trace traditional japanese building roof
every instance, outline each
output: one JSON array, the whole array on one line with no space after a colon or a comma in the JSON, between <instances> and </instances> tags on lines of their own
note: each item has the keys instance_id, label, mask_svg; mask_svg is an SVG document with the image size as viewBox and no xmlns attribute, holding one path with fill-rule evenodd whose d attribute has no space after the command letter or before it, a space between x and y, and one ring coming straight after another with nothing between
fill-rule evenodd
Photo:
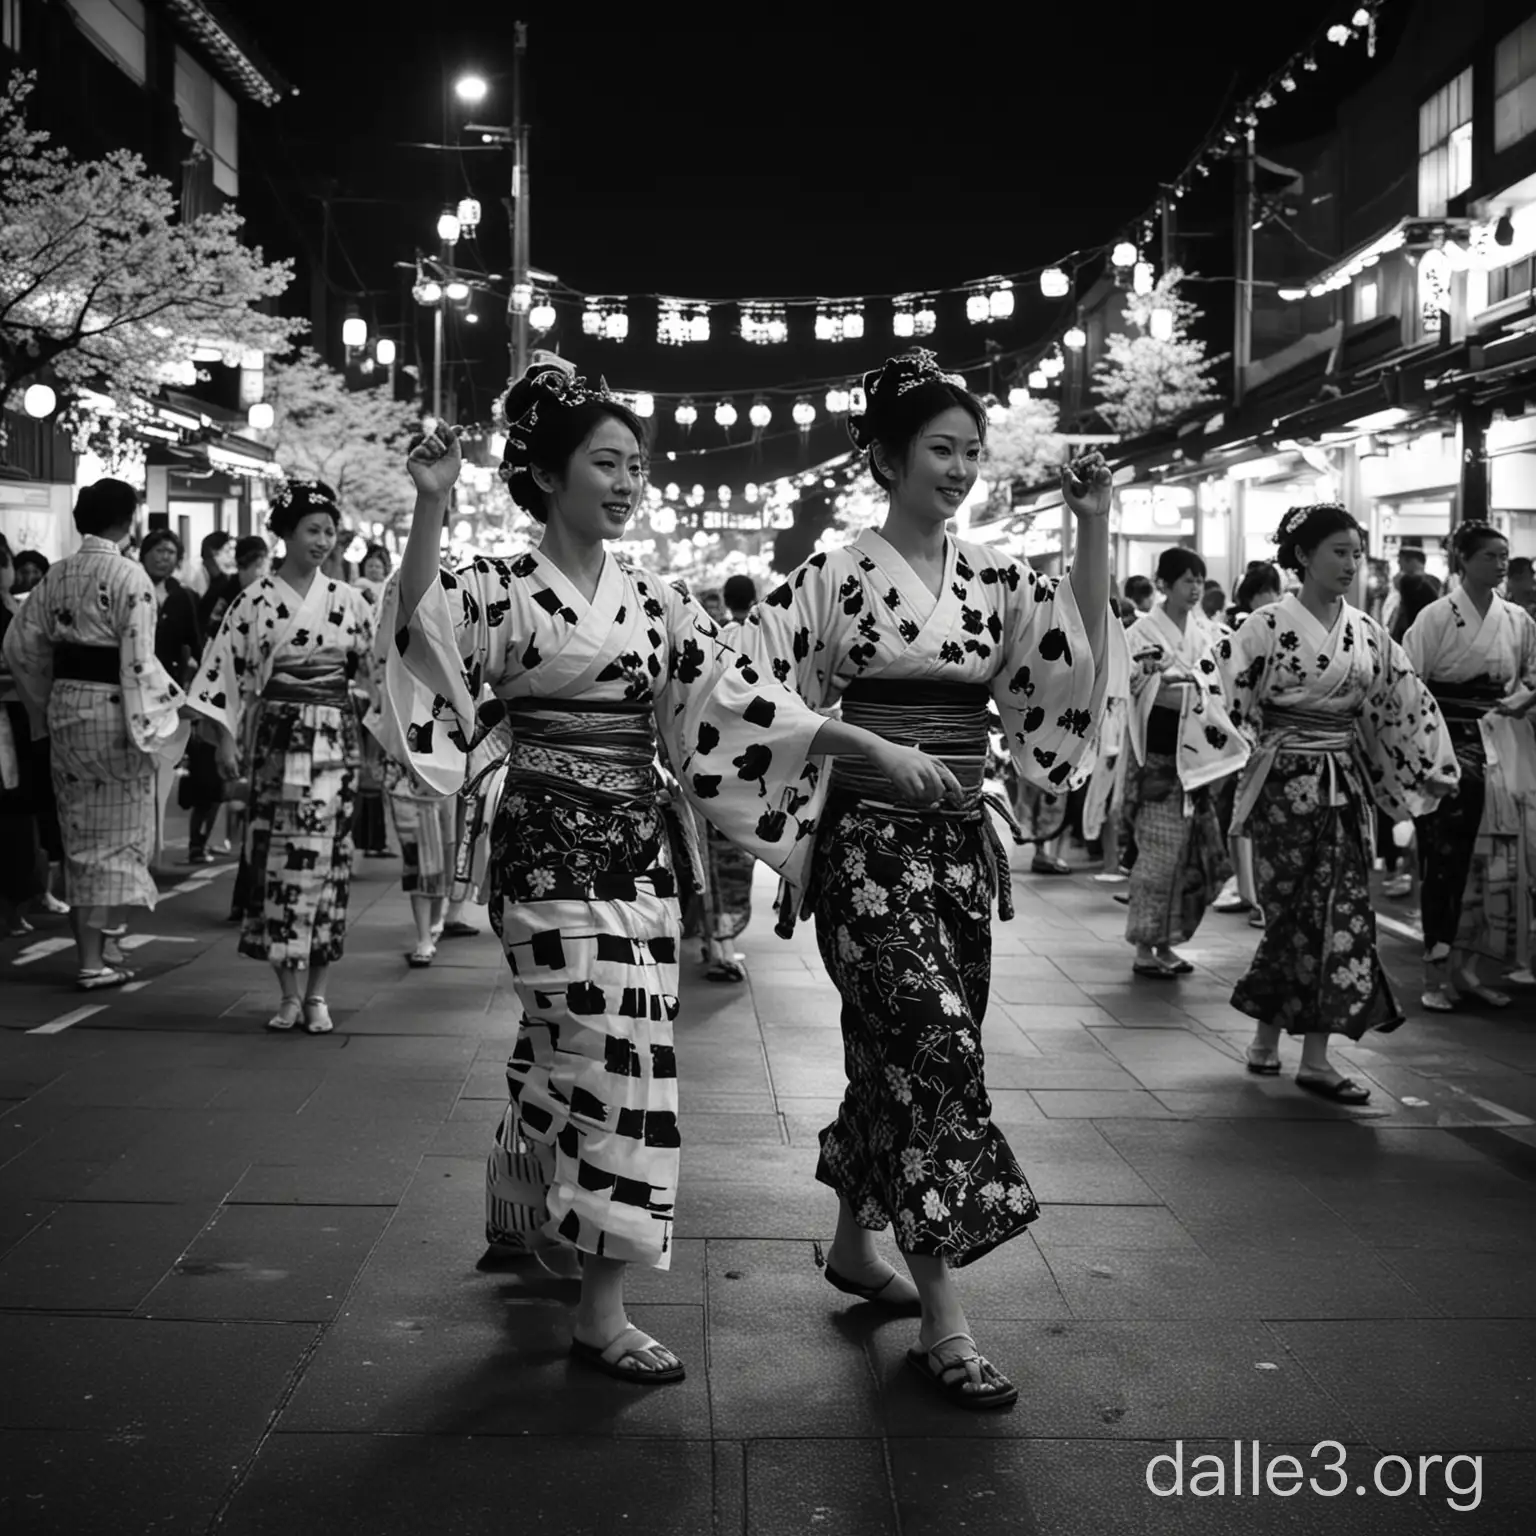
<instances>
[{"instance_id":1,"label":"traditional japanese building roof","mask_svg":"<svg viewBox=\"0 0 1536 1536\"><path fill-rule=\"evenodd\" d=\"M230 80L248 99L262 106L275 106L284 96L295 91L260 54L243 34L238 24L217 4L209 0L167 0L167 9L189 35L196 40Z\"/></svg>"}]
</instances>

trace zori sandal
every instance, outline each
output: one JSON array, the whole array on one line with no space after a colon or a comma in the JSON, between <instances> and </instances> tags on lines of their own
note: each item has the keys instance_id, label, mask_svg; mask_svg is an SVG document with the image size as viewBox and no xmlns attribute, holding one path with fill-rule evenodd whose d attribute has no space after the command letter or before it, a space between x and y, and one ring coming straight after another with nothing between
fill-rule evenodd
<instances>
[{"instance_id":1,"label":"zori sandal","mask_svg":"<svg viewBox=\"0 0 1536 1536\"><path fill-rule=\"evenodd\" d=\"M1345 1077L1333 1080L1315 1076L1302 1076L1299 1072L1295 1079L1297 1086L1308 1092L1341 1104L1365 1104L1370 1098L1371 1092L1351 1078Z\"/></svg>"},{"instance_id":2,"label":"zori sandal","mask_svg":"<svg viewBox=\"0 0 1536 1536\"><path fill-rule=\"evenodd\" d=\"M834 1288L880 1308L892 1315L921 1316L921 1301L916 1297L903 1301L884 1298L884 1292L900 1277L895 1269L878 1285L867 1285L844 1277L827 1263L823 1271L826 1279Z\"/></svg>"},{"instance_id":3,"label":"zori sandal","mask_svg":"<svg viewBox=\"0 0 1536 1536\"><path fill-rule=\"evenodd\" d=\"M301 1000L296 998L284 998L278 1010L266 1023L266 1029L273 1031L291 1031L300 1021L302 1009Z\"/></svg>"},{"instance_id":4,"label":"zori sandal","mask_svg":"<svg viewBox=\"0 0 1536 1536\"><path fill-rule=\"evenodd\" d=\"M954 1406L973 1411L992 1410L1010 1407L1018 1400L1018 1388L980 1354L970 1334L956 1333L940 1339L930 1349L910 1348L906 1355L908 1366L930 1386ZM951 1359L939 1357L937 1352L944 1344L962 1340L970 1346L970 1353ZM968 1366L973 1363L978 1366L981 1377L980 1386L971 1387Z\"/></svg>"},{"instance_id":5,"label":"zori sandal","mask_svg":"<svg viewBox=\"0 0 1536 1536\"><path fill-rule=\"evenodd\" d=\"M682 1381L685 1376L685 1366L679 1361L669 1366L661 1364L651 1353L666 1348L634 1325L629 1325L609 1344L601 1348L573 1338L570 1353L574 1361L600 1371L615 1379L639 1385L657 1385Z\"/></svg>"},{"instance_id":6,"label":"zori sandal","mask_svg":"<svg viewBox=\"0 0 1536 1536\"><path fill-rule=\"evenodd\" d=\"M134 979L134 972L122 966L105 966L95 969L81 969L77 971L76 986L78 990L85 991L120 987Z\"/></svg>"}]
</instances>

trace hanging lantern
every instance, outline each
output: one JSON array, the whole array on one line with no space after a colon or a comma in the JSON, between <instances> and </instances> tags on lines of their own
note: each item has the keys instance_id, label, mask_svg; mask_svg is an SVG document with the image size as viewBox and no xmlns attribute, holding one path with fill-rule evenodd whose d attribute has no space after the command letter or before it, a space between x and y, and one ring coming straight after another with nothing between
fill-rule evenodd
<instances>
[{"instance_id":1,"label":"hanging lantern","mask_svg":"<svg viewBox=\"0 0 1536 1536\"><path fill-rule=\"evenodd\" d=\"M534 290L531 283L521 282L512 284L509 295L509 311L518 314L527 314L531 310ZM455 298L453 288L465 286L460 284L449 284L449 298Z\"/></svg>"},{"instance_id":2,"label":"hanging lantern","mask_svg":"<svg viewBox=\"0 0 1536 1536\"><path fill-rule=\"evenodd\" d=\"M867 410L867 397L864 388L860 385L855 385L850 389L848 408L849 412L854 415L863 415Z\"/></svg>"},{"instance_id":3,"label":"hanging lantern","mask_svg":"<svg viewBox=\"0 0 1536 1536\"><path fill-rule=\"evenodd\" d=\"M387 367L395 364L397 353L396 344L392 339L382 338L376 344L375 355L379 365Z\"/></svg>"},{"instance_id":4,"label":"hanging lantern","mask_svg":"<svg viewBox=\"0 0 1536 1536\"><path fill-rule=\"evenodd\" d=\"M263 431L271 429L275 420L274 406L267 402L256 402L249 407L247 416L248 424L254 430Z\"/></svg>"},{"instance_id":5,"label":"hanging lantern","mask_svg":"<svg viewBox=\"0 0 1536 1536\"><path fill-rule=\"evenodd\" d=\"M988 293L988 317L995 320L1010 318L1014 311L1014 295L1011 282L1001 281Z\"/></svg>"},{"instance_id":6,"label":"hanging lantern","mask_svg":"<svg viewBox=\"0 0 1536 1536\"><path fill-rule=\"evenodd\" d=\"M743 303L741 315L741 333L743 340L759 345L783 344L787 339L787 313L784 306L779 303Z\"/></svg>"},{"instance_id":7,"label":"hanging lantern","mask_svg":"<svg viewBox=\"0 0 1536 1536\"><path fill-rule=\"evenodd\" d=\"M413 287L413 296L418 303L429 306L438 304L444 298L441 284L431 279L420 279Z\"/></svg>"},{"instance_id":8,"label":"hanging lantern","mask_svg":"<svg viewBox=\"0 0 1536 1536\"><path fill-rule=\"evenodd\" d=\"M685 428L691 427L697 420L697 408L691 399L686 398L679 403L674 412L674 419L677 424Z\"/></svg>"},{"instance_id":9,"label":"hanging lantern","mask_svg":"<svg viewBox=\"0 0 1536 1536\"><path fill-rule=\"evenodd\" d=\"M825 407L829 414L840 414L847 411L849 402L847 390L834 388L828 391L825 401Z\"/></svg>"},{"instance_id":10,"label":"hanging lantern","mask_svg":"<svg viewBox=\"0 0 1536 1536\"><path fill-rule=\"evenodd\" d=\"M473 198L465 198L459 202L457 209L457 218L462 233L467 236L473 234L481 221L482 210L479 201Z\"/></svg>"},{"instance_id":11,"label":"hanging lantern","mask_svg":"<svg viewBox=\"0 0 1536 1536\"><path fill-rule=\"evenodd\" d=\"M980 292L973 292L967 296L966 303L967 319L972 323L983 323L989 318L988 302L986 295Z\"/></svg>"},{"instance_id":12,"label":"hanging lantern","mask_svg":"<svg viewBox=\"0 0 1536 1536\"><path fill-rule=\"evenodd\" d=\"M582 318L582 333L588 336L599 336L603 329L604 317L602 308L598 300L589 297L585 302Z\"/></svg>"},{"instance_id":13,"label":"hanging lantern","mask_svg":"<svg viewBox=\"0 0 1536 1536\"><path fill-rule=\"evenodd\" d=\"M445 295L448 300L455 303L464 303L470 298L470 289L468 284L460 280L448 282L444 290Z\"/></svg>"},{"instance_id":14,"label":"hanging lantern","mask_svg":"<svg viewBox=\"0 0 1536 1536\"><path fill-rule=\"evenodd\" d=\"M1030 372L1027 380L1028 388L1036 392L1046 390L1049 386L1049 380L1043 369L1037 368Z\"/></svg>"},{"instance_id":15,"label":"hanging lantern","mask_svg":"<svg viewBox=\"0 0 1536 1536\"><path fill-rule=\"evenodd\" d=\"M452 212L444 212L437 222L437 232L440 240L449 245L456 244L460 237L461 231L461 221Z\"/></svg>"},{"instance_id":16,"label":"hanging lantern","mask_svg":"<svg viewBox=\"0 0 1536 1536\"><path fill-rule=\"evenodd\" d=\"M674 502L678 500L680 495L680 487L675 483L668 483L664 491L665 499L670 502Z\"/></svg>"},{"instance_id":17,"label":"hanging lantern","mask_svg":"<svg viewBox=\"0 0 1536 1536\"><path fill-rule=\"evenodd\" d=\"M691 489L687 498L689 504L695 506L702 504L705 498L705 488L700 484L695 484ZM699 542L696 535L695 542Z\"/></svg>"},{"instance_id":18,"label":"hanging lantern","mask_svg":"<svg viewBox=\"0 0 1536 1536\"><path fill-rule=\"evenodd\" d=\"M722 484L717 490L717 499L721 506L728 506L732 498L732 491L729 485Z\"/></svg>"},{"instance_id":19,"label":"hanging lantern","mask_svg":"<svg viewBox=\"0 0 1536 1536\"><path fill-rule=\"evenodd\" d=\"M1028 389L1014 385L1008 392L1008 404L1010 408L1018 408L1027 402L1030 398Z\"/></svg>"},{"instance_id":20,"label":"hanging lantern","mask_svg":"<svg viewBox=\"0 0 1536 1536\"><path fill-rule=\"evenodd\" d=\"M1040 365L1041 370L1050 378L1054 378L1058 376L1064 371L1065 361L1059 352L1054 351L1041 360Z\"/></svg>"},{"instance_id":21,"label":"hanging lantern","mask_svg":"<svg viewBox=\"0 0 1536 1536\"><path fill-rule=\"evenodd\" d=\"M824 305L818 304L814 320L814 333L816 341L829 342L837 342L843 339L841 316Z\"/></svg>"},{"instance_id":22,"label":"hanging lantern","mask_svg":"<svg viewBox=\"0 0 1536 1536\"><path fill-rule=\"evenodd\" d=\"M550 330L556 322L557 315L555 308L546 295L540 295L532 306L529 313L529 322L532 328L541 332Z\"/></svg>"},{"instance_id":23,"label":"hanging lantern","mask_svg":"<svg viewBox=\"0 0 1536 1536\"><path fill-rule=\"evenodd\" d=\"M932 306L926 304L915 311L914 316L914 334L919 338L924 338L932 335L936 327L936 314Z\"/></svg>"},{"instance_id":24,"label":"hanging lantern","mask_svg":"<svg viewBox=\"0 0 1536 1536\"><path fill-rule=\"evenodd\" d=\"M803 436L808 433L815 419L815 407L807 397L801 396L795 401L792 411L792 417Z\"/></svg>"},{"instance_id":25,"label":"hanging lantern","mask_svg":"<svg viewBox=\"0 0 1536 1536\"><path fill-rule=\"evenodd\" d=\"M1065 272L1057 267L1049 267L1040 274L1040 287L1043 296L1051 299L1065 297L1070 290L1070 282Z\"/></svg>"},{"instance_id":26,"label":"hanging lantern","mask_svg":"<svg viewBox=\"0 0 1536 1536\"><path fill-rule=\"evenodd\" d=\"M1146 261L1138 261L1133 268L1132 287L1135 294L1144 296L1151 293L1155 285L1155 277L1153 265Z\"/></svg>"},{"instance_id":27,"label":"hanging lantern","mask_svg":"<svg viewBox=\"0 0 1536 1536\"><path fill-rule=\"evenodd\" d=\"M894 305L892 322L893 334L898 338L904 339L911 338L916 331L912 306L908 301L897 300Z\"/></svg>"},{"instance_id":28,"label":"hanging lantern","mask_svg":"<svg viewBox=\"0 0 1536 1536\"><path fill-rule=\"evenodd\" d=\"M862 310L856 303L848 307L843 316L843 337L848 340L857 340L862 339L865 333L865 322Z\"/></svg>"},{"instance_id":29,"label":"hanging lantern","mask_svg":"<svg viewBox=\"0 0 1536 1536\"><path fill-rule=\"evenodd\" d=\"M721 400L716 406L714 412L714 419L717 425L726 430L734 426L738 418L738 413L733 403L728 400Z\"/></svg>"},{"instance_id":30,"label":"hanging lantern","mask_svg":"<svg viewBox=\"0 0 1536 1536\"><path fill-rule=\"evenodd\" d=\"M1346 46L1353 36L1353 32L1349 24L1340 23L1330 26L1326 34L1329 41L1341 46Z\"/></svg>"},{"instance_id":31,"label":"hanging lantern","mask_svg":"<svg viewBox=\"0 0 1536 1536\"><path fill-rule=\"evenodd\" d=\"M1111 255L1112 265L1121 270L1133 267L1139 261L1139 253L1137 248L1132 242L1123 240L1116 244Z\"/></svg>"},{"instance_id":32,"label":"hanging lantern","mask_svg":"<svg viewBox=\"0 0 1536 1536\"><path fill-rule=\"evenodd\" d=\"M689 320L687 340L694 343L706 343L710 340L711 328L709 310L707 306L697 306Z\"/></svg>"},{"instance_id":33,"label":"hanging lantern","mask_svg":"<svg viewBox=\"0 0 1536 1536\"><path fill-rule=\"evenodd\" d=\"M1168 341L1173 337L1175 315L1172 310L1165 307L1159 307L1152 310L1149 317L1149 333L1153 340Z\"/></svg>"},{"instance_id":34,"label":"hanging lantern","mask_svg":"<svg viewBox=\"0 0 1536 1536\"><path fill-rule=\"evenodd\" d=\"M754 429L761 431L767 427L771 420L771 409L760 396L753 404L749 412L749 421Z\"/></svg>"},{"instance_id":35,"label":"hanging lantern","mask_svg":"<svg viewBox=\"0 0 1536 1536\"><path fill-rule=\"evenodd\" d=\"M759 497L759 487L754 483L748 482L744 488L744 499L750 504L755 504Z\"/></svg>"},{"instance_id":36,"label":"hanging lantern","mask_svg":"<svg viewBox=\"0 0 1536 1536\"><path fill-rule=\"evenodd\" d=\"M1284 92L1288 93L1293 93L1297 88L1297 84L1292 74L1288 72L1281 76L1279 84Z\"/></svg>"},{"instance_id":37,"label":"hanging lantern","mask_svg":"<svg viewBox=\"0 0 1536 1536\"><path fill-rule=\"evenodd\" d=\"M663 537L671 535L676 530L676 513L664 505L649 512L648 519L652 532ZM675 486L668 489L676 490Z\"/></svg>"},{"instance_id":38,"label":"hanging lantern","mask_svg":"<svg viewBox=\"0 0 1536 1536\"><path fill-rule=\"evenodd\" d=\"M1080 326L1074 325L1063 335L1063 344L1068 348L1075 351L1083 349L1086 345L1087 339L1086 334Z\"/></svg>"},{"instance_id":39,"label":"hanging lantern","mask_svg":"<svg viewBox=\"0 0 1536 1536\"><path fill-rule=\"evenodd\" d=\"M654 398L650 393L642 392L633 396L631 407L637 417L644 419L649 419L654 416L655 406Z\"/></svg>"},{"instance_id":40,"label":"hanging lantern","mask_svg":"<svg viewBox=\"0 0 1536 1536\"><path fill-rule=\"evenodd\" d=\"M365 321L357 316L350 316L344 320L342 331L342 339L345 347L355 349L365 346L367 342L367 326Z\"/></svg>"},{"instance_id":41,"label":"hanging lantern","mask_svg":"<svg viewBox=\"0 0 1536 1536\"><path fill-rule=\"evenodd\" d=\"M600 334L603 339L618 342L626 341L629 330L629 319L623 300L604 301L601 307Z\"/></svg>"},{"instance_id":42,"label":"hanging lantern","mask_svg":"<svg viewBox=\"0 0 1536 1536\"><path fill-rule=\"evenodd\" d=\"M659 343L670 345L682 345L688 340L688 322L680 302L663 298L658 305L657 338Z\"/></svg>"}]
</instances>

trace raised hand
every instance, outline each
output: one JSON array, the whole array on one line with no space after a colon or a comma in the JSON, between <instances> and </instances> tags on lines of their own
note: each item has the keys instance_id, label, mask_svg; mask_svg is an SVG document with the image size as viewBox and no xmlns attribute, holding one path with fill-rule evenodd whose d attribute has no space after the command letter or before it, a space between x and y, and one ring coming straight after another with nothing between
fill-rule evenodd
<instances>
[{"instance_id":1,"label":"raised hand","mask_svg":"<svg viewBox=\"0 0 1536 1536\"><path fill-rule=\"evenodd\" d=\"M1106 518L1111 506L1113 491L1113 474L1101 453L1093 451L1063 466L1061 472L1063 499L1076 518Z\"/></svg>"},{"instance_id":2,"label":"raised hand","mask_svg":"<svg viewBox=\"0 0 1536 1536\"><path fill-rule=\"evenodd\" d=\"M439 421L433 432L412 446L408 458L408 470L420 495L436 498L446 497L458 479L462 466L462 456L457 429Z\"/></svg>"}]
</instances>

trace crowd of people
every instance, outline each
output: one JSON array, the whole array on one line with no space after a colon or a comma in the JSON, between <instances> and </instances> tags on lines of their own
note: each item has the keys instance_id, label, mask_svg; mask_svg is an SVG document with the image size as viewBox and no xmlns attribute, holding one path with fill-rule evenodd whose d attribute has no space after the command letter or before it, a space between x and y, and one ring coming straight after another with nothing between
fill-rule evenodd
<instances>
[{"instance_id":1,"label":"crowd of people","mask_svg":"<svg viewBox=\"0 0 1536 1536\"><path fill-rule=\"evenodd\" d=\"M852 434L890 505L883 526L809 560L761 599L749 581L726 582L718 610L608 552L633 515L647 471L643 423L615 396L544 357L508 390L503 483L542 529L536 549L442 570L439 543L462 463L458 433L441 423L409 452L416 507L398 568L376 547L353 582L335 570L341 508L326 484L290 479L272 501L273 562L263 540L205 540L197 579L179 587L180 543L158 528L123 558L138 508L129 486L102 480L78 498L79 550L23 583L5 550L0 889L19 921L53 856L75 929L80 988L119 987L131 976L115 943L129 909L152 907L168 784L178 781L193 822L189 857L207 859L220 808L237 807L239 950L274 970L273 1030L330 1031L326 978L343 956L354 851L400 854L414 940L405 962L430 967L441 939L474 934L465 904L484 903L522 1009L486 1170L486 1267L536 1254L580 1279L571 1353L579 1364L645 1386L682 1379L685 1363L627 1317L627 1266L670 1266L679 1166L677 1022L684 932L697 934L711 980L737 982L755 862L780 876L779 933L808 918L841 1010L847 1086L815 1171L837 1202L824 1278L839 1291L918 1321L910 1369L958 1409L1005 1409L1019 1391L976 1343L956 1275L1039 1217L1026 1172L991 1117L981 1047L991 974L991 912L1012 916L1010 861L993 810L1053 876L1068 807L1124 892L1133 975L1162 984L1194 969L1180 951L1212 904L1247 903L1264 930L1232 1004L1255 1022L1245 1070L1277 1075L1283 1035L1301 1040L1297 1086L1344 1104L1370 1095L1329 1060L1329 1042L1404 1023L1378 954L1370 882L1378 831L1410 828L1424 878L1425 1007L1502 1006L1478 960L1529 964L1536 829L1536 619L1502 533L1464 522L1450 543L1455 586L1422 602L1411 560L1379 615L1350 603L1366 570L1364 529L1337 503L1292 508L1281 524L1275 562L1250 565L1229 602L1194 551L1174 547L1115 596L1109 567L1112 473L1097 452L1062 468L1062 496L1076 523L1073 564L1059 580L946 530L976 481L988 430L984 404L919 348L868 374ZM905 1274L880 1259L873 1234L893 1226Z\"/></svg>"}]
</instances>

